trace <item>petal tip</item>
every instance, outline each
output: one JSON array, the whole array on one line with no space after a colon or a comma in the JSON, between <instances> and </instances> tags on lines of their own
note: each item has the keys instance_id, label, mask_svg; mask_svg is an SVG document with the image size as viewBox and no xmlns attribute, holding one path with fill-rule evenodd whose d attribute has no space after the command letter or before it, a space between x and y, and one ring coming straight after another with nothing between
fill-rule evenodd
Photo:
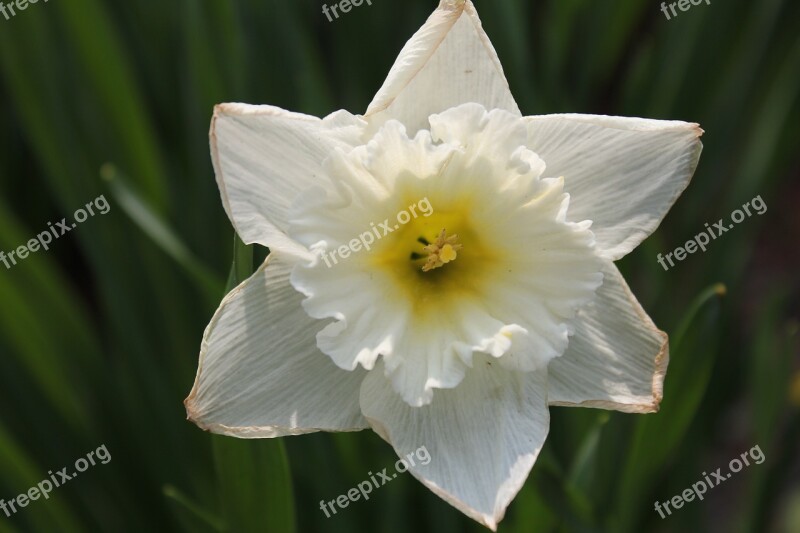
<instances>
[{"instance_id":1,"label":"petal tip","mask_svg":"<svg viewBox=\"0 0 800 533\"><path fill-rule=\"evenodd\" d=\"M194 424L203 431L210 431L209 427L207 427L205 423L201 421L201 416L195 403L196 390L193 390L189 397L188 397L183 401L186 411L187 421L188 421Z\"/></svg>"},{"instance_id":2,"label":"petal tip","mask_svg":"<svg viewBox=\"0 0 800 533\"><path fill-rule=\"evenodd\" d=\"M223 113L225 108L228 105L224 103L218 103L213 106L213 109L212 116L214 119L219 115Z\"/></svg>"},{"instance_id":3,"label":"petal tip","mask_svg":"<svg viewBox=\"0 0 800 533\"><path fill-rule=\"evenodd\" d=\"M472 5L471 0L440 0L439 9L464 9L467 4Z\"/></svg>"},{"instance_id":4,"label":"petal tip","mask_svg":"<svg viewBox=\"0 0 800 533\"><path fill-rule=\"evenodd\" d=\"M642 412L658 412L660 408L660 404L663 398L663 386L669 360L669 342L668 333L658 330L663 337L663 343L661 349L654 359L655 367L652 385L652 391L653 397L652 410Z\"/></svg>"}]
</instances>

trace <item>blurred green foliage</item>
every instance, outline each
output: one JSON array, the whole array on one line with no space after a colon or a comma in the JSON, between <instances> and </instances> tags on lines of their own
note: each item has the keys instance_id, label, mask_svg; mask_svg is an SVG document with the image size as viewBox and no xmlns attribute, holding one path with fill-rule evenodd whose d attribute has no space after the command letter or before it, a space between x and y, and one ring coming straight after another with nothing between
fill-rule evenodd
<instances>
[{"instance_id":1,"label":"blurred green foliage","mask_svg":"<svg viewBox=\"0 0 800 533\"><path fill-rule=\"evenodd\" d=\"M104 443L114 459L85 473L8 519L0 514L0 532L157 531L427 531L441 533L483 530L407 476L327 520L317 502L333 498L394 461L392 450L371 432L293 437L278 441L248 442L212 437L186 422L182 402L192 384L202 332L229 280L233 233L221 207L208 152L207 130L213 104L228 101L267 103L319 116L341 108L363 112L401 47L435 7L434 0L375 1L329 23L318 2L291 0L59 1L36 4L0 25L0 249L9 251L103 193L113 208L8 271L0 267L0 495L8 500ZM800 531L800 416L787 391L798 373L799 236L800 4L786 0L732 0L699 5L667 22L657 2L568 0L474 0L524 114L580 112L688 120L703 125L705 150L695 179L656 233L620 264L630 284L657 324L672 335L671 361L661 413L643 416L556 407L546 449L500 527L500 532L611 531ZM665 273L654 260L759 194L770 207ZM652 508L758 443L767 458L662 521ZM238 246L234 281L253 269L252 252Z\"/></svg>"}]
</instances>

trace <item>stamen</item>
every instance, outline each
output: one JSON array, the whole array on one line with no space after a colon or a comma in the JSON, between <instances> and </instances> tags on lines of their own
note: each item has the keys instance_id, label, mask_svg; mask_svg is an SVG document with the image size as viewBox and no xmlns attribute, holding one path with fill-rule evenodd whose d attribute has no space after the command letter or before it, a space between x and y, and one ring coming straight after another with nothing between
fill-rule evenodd
<instances>
[{"instance_id":1,"label":"stamen","mask_svg":"<svg viewBox=\"0 0 800 533\"><path fill-rule=\"evenodd\" d=\"M428 253L427 262L422 268L423 273L440 267L447 263L454 261L457 257L457 252L463 248L462 244L458 243L458 234L447 236L446 229L443 229L435 242L424 247L423 250Z\"/></svg>"}]
</instances>

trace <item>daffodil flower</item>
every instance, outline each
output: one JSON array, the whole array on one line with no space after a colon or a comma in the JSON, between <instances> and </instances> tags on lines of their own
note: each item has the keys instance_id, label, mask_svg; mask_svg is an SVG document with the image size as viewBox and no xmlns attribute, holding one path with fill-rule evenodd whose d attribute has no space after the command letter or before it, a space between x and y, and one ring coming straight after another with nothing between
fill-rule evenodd
<instances>
[{"instance_id":1,"label":"daffodil flower","mask_svg":"<svg viewBox=\"0 0 800 533\"><path fill-rule=\"evenodd\" d=\"M691 178L700 156L702 130L693 123L573 114L522 117L497 57L470 0L444 0L404 48L364 116L339 111L321 119L265 105L223 104L216 107L211 128L211 150L224 207L242 240L269 247L271 255L255 274L225 298L204 334L196 383L186 403L190 419L207 431L244 438L269 438L313 432L373 429L403 457L425 445L432 459L428 465L413 465L410 472L445 501L494 530L533 466L549 430L549 406L582 406L641 413L657 411L668 360L667 335L655 327L614 265L654 231ZM424 197L433 208L431 215L416 218L330 268L320 254L345 244Z\"/></svg>"}]
</instances>

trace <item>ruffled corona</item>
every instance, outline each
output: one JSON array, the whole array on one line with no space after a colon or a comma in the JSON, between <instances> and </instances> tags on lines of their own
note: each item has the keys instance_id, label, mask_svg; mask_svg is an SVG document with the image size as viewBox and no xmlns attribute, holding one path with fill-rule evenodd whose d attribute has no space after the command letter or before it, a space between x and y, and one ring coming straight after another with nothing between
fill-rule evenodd
<instances>
[{"instance_id":1,"label":"ruffled corona","mask_svg":"<svg viewBox=\"0 0 800 533\"><path fill-rule=\"evenodd\" d=\"M488 112L478 104L466 104L430 117L431 128L409 138L400 122L390 121L365 145L331 154L325 165L333 192L312 194L314 201L296 205L291 216L290 237L321 253L339 248L388 218L390 231L370 247L332 265L319 260L295 266L291 283L307 297L303 305L312 318L336 320L317 334L318 347L340 367L351 371L359 364L371 370L381 355L395 389L412 407L429 404L436 388L453 388L461 382L477 351L486 353L511 370L536 371L565 351L576 309L591 300L602 279L602 264L594 252L594 240L589 221L569 222L566 217L569 201L561 178L544 178L545 162L525 147L526 127L518 116L499 110ZM402 224L394 224L396 215L425 197L432 211Z\"/></svg>"}]
</instances>

